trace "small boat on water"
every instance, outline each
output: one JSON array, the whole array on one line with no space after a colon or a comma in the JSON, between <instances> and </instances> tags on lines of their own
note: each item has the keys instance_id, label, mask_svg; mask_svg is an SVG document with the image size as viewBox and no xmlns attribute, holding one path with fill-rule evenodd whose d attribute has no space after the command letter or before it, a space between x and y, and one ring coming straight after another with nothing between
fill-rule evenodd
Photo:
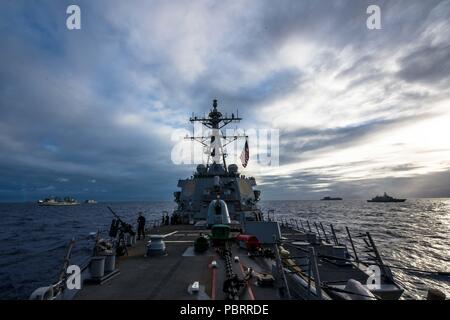
<instances>
[{"instance_id":1,"label":"small boat on water","mask_svg":"<svg viewBox=\"0 0 450 320\"><path fill-rule=\"evenodd\" d=\"M331 197L327 196L323 198L322 197L321 201L330 201L343 200L342 198L338 197Z\"/></svg>"},{"instance_id":2,"label":"small boat on water","mask_svg":"<svg viewBox=\"0 0 450 320\"><path fill-rule=\"evenodd\" d=\"M88 199L87 201L86 199L84 203L87 204L97 204L97 201L92 199Z\"/></svg>"},{"instance_id":3,"label":"small boat on water","mask_svg":"<svg viewBox=\"0 0 450 320\"><path fill-rule=\"evenodd\" d=\"M68 197L67 197L63 199L57 198L47 198L43 200L38 200L38 205L41 206L69 206L78 205L80 204L76 199Z\"/></svg>"},{"instance_id":4,"label":"small boat on water","mask_svg":"<svg viewBox=\"0 0 450 320\"><path fill-rule=\"evenodd\" d=\"M386 191L383 196L378 196L378 195L370 200L367 200L367 202L404 202L407 200L405 199L398 199L390 196L386 194Z\"/></svg>"}]
</instances>

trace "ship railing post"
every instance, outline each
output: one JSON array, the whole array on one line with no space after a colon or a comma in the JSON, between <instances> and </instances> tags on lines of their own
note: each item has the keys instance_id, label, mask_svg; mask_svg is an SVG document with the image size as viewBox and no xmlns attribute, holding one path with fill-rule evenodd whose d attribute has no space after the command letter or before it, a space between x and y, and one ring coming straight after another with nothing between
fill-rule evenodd
<instances>
[{"instance_id":1,"label":"ship railing post","mask_svg":"<svg viewBox=\"0 0 450 320\"><path fill-rule=\"evenodd\" d=\"M300 218L300 221L301 227L304 232L306 232L306 228L305 230L302 220Z\"/></svg>"},{"instance_id":2,"label":"ship railing post","mask_svg":"<svg viewBox=\"0 0 450 320\"><path fill-rule=\"evenodd\" d=\"M376 258L378 261L383 271L384 275L392 281L394 281L393 278L392 273L386 269L386 266L385 266L380 254L369 232L366 232L367 236L374 253L375 253Z\"/></svg>"},{"instance_id":3,"label":"ship railing post","mask_svg":"<svg viewBox=\"0 0 450 320\"><path fill-rule=\"evenodd\" d=\"M309 220L306 220L309 231L310 232L312 232L311 226L310 225Z\"/></svg>"},{"instance_id":4,"label":"ship railing post","mask_svg":"<svg viewBox=\"0 0 450 320\"><path fill-rule=\"evenodd\" d=\"M268 222L269 221L277 221L277 220L274 214L274 210L273 209L269 209L267 213ZM272 217L271 215L272 212Z\"/></svg>"},{"instance_id":5,"label":"ship railing post","mask_svg":"<svg viewBox=\"0 0 450 320\"><path fill-rule=\"evenodd\" d=\"M351 234L348 227L346 225L345 228L352 248L354 255L355 260L359 263L359 259L357 253L353 240L351 236Z\"/></svg>"},{"instance_id":6,"label":"ship railing post","mask_svg":"<svg viewBox=\"0 0 450 320\"><path fill-rule=\"evenodd\" d=\"M300 231L298 223L298 221L296 218L295 220L297 231Z\"/></svg>"},{"instance_id":7,"label":"ship railing post","mask_svg":"<svg viewBox=\"0 0 450 320\"><path fill-rule=\"evenodd\" d=\"M315 251L313 247L311 247L309 248L310 252L310 258L312 261L311 265L314 278L315 286L316 290L316 294L319 299L322 299L322 294L320 277L317 263Z\"/></svg>"},{"instance_id":8,"label":"ship railing post","mask_svg":"<svg viewBox=\"0 0 450 320\"><path fill-rule=\"evenodd\" d=\"M56 290L55 294L59 294L59 293L64 291L65 289L65 280L67 276L66 271L67 273L67 269L69 266L73 247L75 244L75 238L72 238L69 243L65 254L62 266L60 270L59 279L58 277L57 285L55 289ZM94 248L94 254L96 253L96 249L98 242L99 237L99 233L100 231L98 229L97 233Z\"/></svg>"},{"instance_id":9,"label":"ship railing post","mask_svg":"<svg viewBox=\"0 0 450 320\"><path fill-rule=\"evenodd\" d=\"M96 256L97 254L97 247L100 237L100 230L97 230L95 240L94 247L93 251L92 256ZM73 240L74 242L74 239Z\"/></svg>"},{"instance_id":10,"label":"ship railing post","mask_svg":"<svg viewBox=\"0 0 450 320\"><path fill-rule=\"evenodd\" d=\"M321 228L324 234L325 240L328 244L329 242L329 240L323 225L322 222L319 222Z\"/></svg>"},{"instance_id":11,"label":"ship railing post","mask_svg":"<svg viewBox=\"0 0 450 320\"><path fill-rule=\"evenodd\" d=\"M288 285L281 258L278 247L278 245L275 234L273 236L274 246L276 258L277 272L280 273L276 276L280 277L280 275L283 282L283 286L284 286L286 290L286 294L289 300L291 299L290 291Z\"/></svg>"},{"instance_id":12,"label":"ship railing post","mask_svg":"<svg viewBox=\"0 0 450 320\"><path fill-rule=\"evenodd\" d=\"M330 224L330 228L334 239L334 241L336 245L339 245L339 242L334 229L333 224Z\"/></svg>"},{"instance_id":13,"label":"ship railing post","mask_svg":"<svg viewBox=\"0 0 450 320\"><path fill-rule=\"evenodd\" d=\"M308 297L310 296L311 292L311 280L312 276L311 272L312 266L311 268L312 262L311 258L311 254L309 251L308 264Z\"/></svg>"},{"instance_id":14,"label":"ship railing post","mask_svg":"<svg viewBox=\"0 0 450 320\"><path fill-rule=\"evenodd\" d=\"M321 238L320 232L318 226L316 222L314 222L314 225L316 229L317 233L317 235L320 242Z\"/></svg>"}]
</instances>

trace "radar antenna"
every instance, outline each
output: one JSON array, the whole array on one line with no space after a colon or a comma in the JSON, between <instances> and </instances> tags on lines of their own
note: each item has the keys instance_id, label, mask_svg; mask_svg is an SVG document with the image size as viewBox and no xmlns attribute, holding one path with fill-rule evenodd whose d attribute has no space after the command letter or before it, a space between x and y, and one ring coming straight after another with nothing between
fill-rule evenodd
<instances>
[{"instance_id":1,"label":"radar antenna","mask_svg":"<svg viewBox=\"0 0 450 320\"><path fill-rule=\"evenodd\" d=\"M230 118L227 114L224 116L218 109L218 104L216 98L213 101L213 107L207 117L206 116L198 117L193 114L189 121L192 123L199 122L212 131L210 136L195 136L193 132L192 136L187 136L186 139L194 140L200 143L207 148L208 158L207 167L209 167L210 158L212 158L212 164L219 164L222 159L225 172L227 169L225 157L228 156L224 150L224 147L240 138L248 138L248 135L239 135L227 136L222 133L221 129L232 122L239 122L243 119L239 117L238 110L235 115L233 112ZM222 139L224 142L222 145Z\"/></svg>"}]
</instances>

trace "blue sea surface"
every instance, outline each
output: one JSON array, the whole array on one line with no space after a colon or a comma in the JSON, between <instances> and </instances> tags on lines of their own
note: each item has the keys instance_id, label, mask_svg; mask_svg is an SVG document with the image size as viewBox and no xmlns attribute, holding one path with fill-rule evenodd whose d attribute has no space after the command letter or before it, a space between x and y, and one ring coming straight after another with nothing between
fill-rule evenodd
<instances>
[{"instance_id":1,"label":"blue sea surface","mask_svg":"<svg viewBox=\"0 0 450 320\"><path fill-rule=\"evenodd\" d=\"M67 245L72 237L77 241L72 256L72 264L83 264L92 252L94 238L93 234L98 230L106 233L113 217L106 206L110 206L126 221L135 225L138 211L142 211L147 220L160 219L164 210L171 212L176 205L172 202L116 202L112 203L84 204L78 206L62 207L40 207L35 203L0 204L0 299L27 299L32 291L38 287L48 285L57 279ZM450 199L409 199L404 203L370 203L360 200L328 201L262 201L260 205L264 212L274 208L276 216L286 219L299 219L323 222L327 227L331 222L338 232L338 238L342 239L346 238L344 226L348 226L353 232L370 231L386 264L436 271L450 271ZM450 277L423 274L400 269L393 269L394 275L405 289L404 299L425 299L428 287L440 288L450 298Z\"/></svg>"}]
</instances>

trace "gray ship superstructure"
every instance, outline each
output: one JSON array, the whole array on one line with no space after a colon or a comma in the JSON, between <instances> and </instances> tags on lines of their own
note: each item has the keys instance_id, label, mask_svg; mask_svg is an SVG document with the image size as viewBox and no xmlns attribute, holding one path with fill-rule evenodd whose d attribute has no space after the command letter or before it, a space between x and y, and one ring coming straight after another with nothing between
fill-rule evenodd
<instances>
[{"instance_id":1,"label":"gray ship superstructure","mask_svg":"<svg viewBox=\"0 0 450 320\"><path fill-rule=\"evenodd\" d=\"M191 221L196 222L207 218L208 207L212 200L219 198L225 202L231 219L237 221L244 219L251 220L260 220L260 212L256 205L260 198L260 191L254 189L256 183L254 177L246 177L240 173L236 164L226 165L226 154L224 147L228 144L240 138L248 138L244 135L236 135L229 137L223 134L222 128L231 123L240 121L242 119L232 113L232 117L224 116L218 109L217 100L214 100L212 109L207 117L191 117L190 122L199 122L210 130L211 134L203 137L197 137L193 136L188 138L203 144L208 155L207 163L198 165L192 177L179 181L178 186L181 190L174 193L175 200L179 208L174 212L181 217L184 223Z\"/></svg>"},{"instance_id":2,"label":"gray ship superstructure","mask_svg":"<svg viewBox=\"0 0 450 320\"><path fill-rule=\"evenodd\" d=\"M367 202L404 202L407 200L405 199L398 199L390 196L385 192L383 196L380 196L378 195L370 200L367 200Z\"/></svg>"}]
</instances>

